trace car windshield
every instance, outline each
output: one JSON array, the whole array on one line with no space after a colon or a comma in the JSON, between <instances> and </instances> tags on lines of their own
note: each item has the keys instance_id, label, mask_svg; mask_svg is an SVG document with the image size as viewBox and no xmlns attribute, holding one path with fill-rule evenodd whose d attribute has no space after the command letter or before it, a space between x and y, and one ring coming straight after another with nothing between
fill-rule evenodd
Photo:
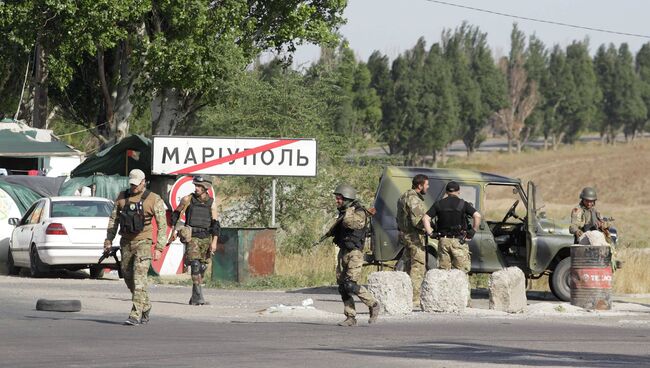
<instances>
[{"instance_id":1,"label":"car windshield","mask_svg":"<svg viewBox=\"0 0 650 368\"><path fill-rule=\"evenodd\" d=\"M104 201L83 201L69 200L67 201L60 201L52 202L51 211L51 217L55 218L58 217L109 217L111 213L113 205L112 203Z\"/></svg>"}]
</instances>

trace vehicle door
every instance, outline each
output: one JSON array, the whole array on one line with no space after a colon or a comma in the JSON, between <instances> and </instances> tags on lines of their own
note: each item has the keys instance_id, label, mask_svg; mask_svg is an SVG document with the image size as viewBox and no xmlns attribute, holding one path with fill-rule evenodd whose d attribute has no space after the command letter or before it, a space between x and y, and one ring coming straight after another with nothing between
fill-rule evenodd
<instances>
[{"instance_id":1,"label":"vehicle door","mask_svg":"<svg viewBox=\"0 0 650 368\"><path fill-rule=\"evenodd\" d=\"M536 194L536 189L535 184L529 180L527 188L527 204L526 237L527 258L528 266L532 273L541 273L544 269L545 266L539 263L537 257L537 222L535 202Z\"/></svg>"},{"instance_id":2,"label":"vehicle door","mask_svg":"<svg viewBox=\"0 0 650 368\"><path fill-rule=\"evenodd\" d=\"M44 200L41 200L34 203L28 210L14 229L12 233L12 238L11 245L12 255L17 266L18 265L25 266L29 264L29 249L32 241L34 224L33 220L40 219L40 213L42 210Z\"/></svg>"},{"instance_id":3,"label":"vehicle door","mask_svg":"<svg viewBox=\"0 0 650 368\"><path fill-rule=\"evenodd\" d=\"M472 268L472 272L491 272L498 271L507 266L501 255L493 233L488 222L489 217L485 213L491 210L485 199L486 193L486 188L489 183L478 187L481 190L479 194L483 200L475 203L480 203L475 208L482 216L479 227L469 244L471 254ZM470 219L470 225L474 221Z\"/></svg>"}]
</instances>

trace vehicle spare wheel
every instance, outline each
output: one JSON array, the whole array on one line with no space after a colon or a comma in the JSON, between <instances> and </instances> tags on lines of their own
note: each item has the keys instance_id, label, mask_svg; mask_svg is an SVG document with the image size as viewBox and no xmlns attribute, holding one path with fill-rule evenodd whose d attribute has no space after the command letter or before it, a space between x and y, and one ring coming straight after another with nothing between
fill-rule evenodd
<instances>
[{"instance_id":1,"label":"vehicle spare wheel","mask_svg":"<svg viewBox=\"0 0 650 368\"><path fill-rule=\"evenodd\" d=\"M56 300L38 299L36 306L36 310L43 311L68 312L79 312L81 309L81 304L80 300Z\"/></svg>"}]
</instances>

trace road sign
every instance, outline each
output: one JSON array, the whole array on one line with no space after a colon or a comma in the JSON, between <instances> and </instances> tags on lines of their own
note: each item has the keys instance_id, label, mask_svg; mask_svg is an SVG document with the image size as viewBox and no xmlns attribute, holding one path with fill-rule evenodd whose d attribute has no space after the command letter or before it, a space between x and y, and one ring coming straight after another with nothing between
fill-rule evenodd
<instances>
[{"instance_id":1,"label":"road sign","mask_svg":"<svg viewBox=\"0 0 650 368\"><path fill-rule=\"evenodd\" d=\"M291 176L314 177L317 171L317 144L315 139L275 139L239 138L188 137L154 136L152 140L152 173L173 175L188 174L232 175L255 176Z\"/></svg>"},{"instance_id":2,"label":"road sign","mask_svg":"<svg viewBox=\"0 0 650 368\"><path fill-rule=\"evenodd\" d=\"M195 186L192 181L194 177L190 176L183 176L176 181L172 186L169 192L169 202L172 208L172 212L176 210L180 204L181 199L185 196L194 192L195 190ZM208 193L211 198L214 198L214 192L211 186L208 190ZM184 219L184 215L183 213L181 219Z\"/></svg>"}]
</instances>

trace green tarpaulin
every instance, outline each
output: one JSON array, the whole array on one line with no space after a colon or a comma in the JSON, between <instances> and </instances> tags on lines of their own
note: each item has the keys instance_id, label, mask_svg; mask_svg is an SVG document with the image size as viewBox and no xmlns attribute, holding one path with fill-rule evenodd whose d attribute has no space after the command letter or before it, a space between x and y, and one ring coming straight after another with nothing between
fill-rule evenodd
<instances>
[{"instance_id":1,"label":"green tarpaulin","mask_svg":"<svg viewBox=\"0 0 650 368\"><path fill-rule=\"evenodd\" d=\"M12 184L2 181L0 181L0 189L4 190L15 202L22 216L26 212L28 208L32 205L34 201L35 201L42 197L32 190L20 185Z\"/></svg>"},{"instance_id":2,"label":"green tarpaulin","mask_svg":"<svg viewBox=\"0 0 650 368\"><path fill-rule=\"evenodd\" d=\"M95 189L94 195L98 197L106 198L111 200L115 200L120 192L129 188L128 177L116 175L109 176L99 175L93 175L95 176L72 178L63 183L59 191L59 196L70 196L75 195L75 192L80 191L83 186L90 187L94 185Z\"/></svg>"},{"instance_id":3,"label":"green tarpaulin","mask_svg":"<svg viewBox=\"0 0 650 368\"><path fill-rule=\"evenodd\" d=\"M133 169L141 169L147 174L151 172L151 140L141 135L131 135L118 143L99 152L89 157L74 169L71 174L72 177L83 177L90 176L96 173L102 173L106 175L115 175L128 176L128 172Z\"/></svg>"},{"instance_id":4,"label":"green tarpaulin","mask_svg":"<svg viewBox=\"0 0 650 368\"><path fill-rule=\"evenodd\" d=\"M49 132L44 130L39 130L27 127L23 123L14 122L13 120L3 119L0 123L0 156L21 157L60 156L80 155L78 152L60 141L49 141L37 140L37 132ZM53 138L47 133L48 140Z\"/></svg>"}]
</instances>

